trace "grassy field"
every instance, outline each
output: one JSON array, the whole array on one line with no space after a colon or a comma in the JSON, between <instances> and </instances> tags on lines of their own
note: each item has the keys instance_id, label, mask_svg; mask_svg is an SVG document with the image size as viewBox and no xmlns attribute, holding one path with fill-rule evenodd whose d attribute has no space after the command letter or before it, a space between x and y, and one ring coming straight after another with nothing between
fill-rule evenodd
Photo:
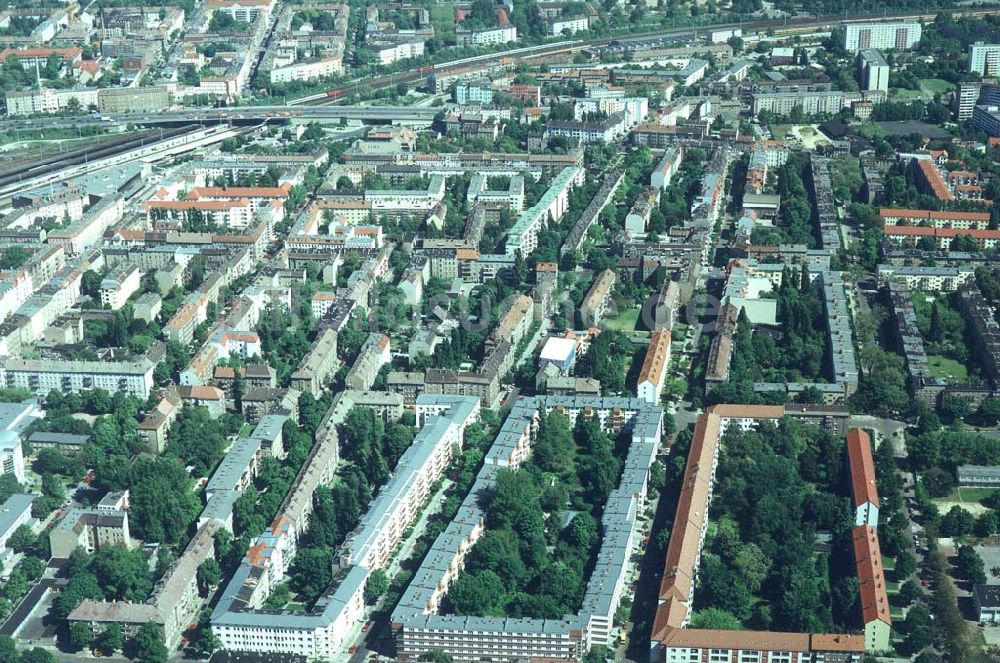
<instances>
[{"instance_id":1,"label":"grassy field","mask_svg":"<svg viewBox=\"0 0 1000 663\"><path fill-rule=\"evenodd\" d=\"M966 367L959 362L939 355L930 355L928 358L928 364L933 374L950 382L957 383L963 383L968 382L969 376Z\"/></svg>"},{"instance_id":2,"label":"grassy field","mask_svg":"<svg viewBox=\"0 0 1000 663\"><path fill-rule=\"evenodd\" d=\"M959 498L965 502L979 502L991 496L998 490L994 488L973 488L963 487L957 489Z\"/></svg>"},{"instance_id":3,"label":"grassy field","mask_svg":"<svg viewBox=\"0 0 1000 663\"><path fill-rule=\"evenodd\" d=\"M922 97L924 93L920 90L912 90L900 88L890 88L889 97L905 99L913 99Z\"/></svg>"},{"instance_id":4,"label":"grassy field","mask_svg":"<svg viewBox=\"0 0 1000 663\"><path fill-rule=\"evenodd\" d=\"M920 79L920 84L929 91L936 94L943 94L952 91L955 86L953 83L942 79L934 78L928 79Z\"/></svg>"},{"instance_id":5,"label":"grassy field","mask_svg":"<svg viewBox=\"0 0 1000 663\"><path fill-rule=\"evenodd\" d=\"M772 124L768 127L772 135L772 139L777 140L782 140L789 129L793 125L789 124Z\"/></svg>"},{"instance_id":6,"label":"grassy field","mask_svg":"<svg viewBox=\"0 0 1000 663\"><path fill-rule=\"evenodd\" d=\"M640 309L632 308L622 312L617 316L613 318L606 318L602 320L601 325L610 329L628 332L635 330L640 313Z\"/></svg>"}]
</instances>

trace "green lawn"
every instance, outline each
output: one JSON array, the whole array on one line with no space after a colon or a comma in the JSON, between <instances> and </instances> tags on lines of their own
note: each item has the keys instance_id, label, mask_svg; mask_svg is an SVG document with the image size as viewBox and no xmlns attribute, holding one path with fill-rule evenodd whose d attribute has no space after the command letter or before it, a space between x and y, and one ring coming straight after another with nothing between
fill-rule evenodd
<instances>
[{"instance_id":1,"label":"green lawn","mask_svg":"<svg viewBox=\"0 0 1000 663\"><path fill-rule=\"evenodd\" d=\"M952 91L956 85L943 79L933 78L928 79L920 79L920 82L923 87L935 94L943 94Z\"/></svg>"},{"instance_id":2,"label":"green lawn","mask_svg":"<svg viewBox=\"0 0 1000 663\"><path fill-rule=\"evenodd\" d=\"M957 383L963 383L968 382L969 378L967 368L959 362L943 356L937 355L929 355L928 360L929 366L933 374L950 382Z\"/></svg>"},{"instance_id":3,"label":"green lawn","mask_svg":"<svg viewBox=\"0 0 1000 663\"><path fill-rule=\"evenodd\" d=\"M994 488L973 488L963 487L958 489L958 494L962 502L968 502L977 503L993 495L998 490Z\"/></svg>"},{"instance_id":4,"label":"green lawn","mask_svg":"<svg viewBox=\"0 0 1000 663\"><path fill-rule=\"evenodd\" d=\"M919 98L923 96L923 92L919 90L912 90L900 88L890 88L889 96L891 97L904 99Z\"/></svg>"},{"instance_id":5,"label":"green lawn","mask_svg":"<svg viewBox=\"0 0 1000 663\"><path fill-rule=\"evenodd\" d=\"M772 139L776 140L780 140L784 139L785 135L789 129L793 125L789 124L772 124L768 126L772 135Z\"/></svg>"},{"instance_id":6,"label":"green lawn","mask_svg":"<svg viewBox=\"0 0 1000 663\"><path fill-rule=\"evenodd\" d=\"M614 318L606 318L602 320L602 325L610 329L628 332L634 331L640 314L640 309L632 308L624 311Z\"/></svg>"}]
</instances>

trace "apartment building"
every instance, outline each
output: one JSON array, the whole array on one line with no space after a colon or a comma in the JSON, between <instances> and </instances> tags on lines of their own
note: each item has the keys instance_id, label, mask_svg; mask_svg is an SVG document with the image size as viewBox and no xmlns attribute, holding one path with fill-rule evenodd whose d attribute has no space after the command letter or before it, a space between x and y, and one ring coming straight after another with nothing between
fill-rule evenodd
<instances>
[{"instance_id":1,"label":"apartment building","mask_svg":"<svg viewBox=\"0 0 1000 663\"><path fill-rule=\"evenodd\" d=\"M965 487L993 488L996 487L1000 488L1000 468L992 466L962 465L957 468L957 476L959 485Z\"/></svg>"},{"instance_id":2,"label":"apartment building","mask_svg":"<svg viewBox=\"0 0 1000 663\"><path fill-rule=\"evenodd\" d=\"M993 623L1000 621L1000 585L976 584L973 590L972 597L976 615L979 622Z\"/></svg>"},{"instance_id":3,"label":"apartment building","mask_svg":"<svg viewBox=\"0 0 1000 663\"><path fill-rule=\"evenodd\" d=\"M173 94L167 86L153 86L148 87L108 88L99 91L97 99L97 106L100 113L115 114L153 112L169 108L173 102Z\"/></svg>"},{"instance_id":4,"label":"apartment building","mask_svg":"<svg viewBox=\"0 0 1000 663\"><path fill-rule=\"evenodd\" d=\"M14 493L4 501L0 509L0 557L5 557L10 553L7 544L12 534L21 526L32 524L34 519L31 514L31 508L33 501L39 496L34 494L20 493Z\"/></svg>"},{"instance_id":5,"label":"apartment building","mask_svg":"<svg viewBox=\"0 0 1000 663\"><path fill-rule=\"evenodd\" d=\"M843 91L817 91L815 92L796 92L760 93L752 95L752 110L755 115L763 111L777 115L788 115L796 107L800 108L804 114L809 115L838 113L844 106L845 101Z\"/></svg>"},{"instance_id":6,"label":"apartment building","mask_svg":"<svg viewBox=\"0 0 1000 663\"><path fill-rule=\"evenodd\" d=\"M450 586L463 567L466 558L484 532L484 515L480 494L492 488L499 468L516 468L529 456L543 400L527 397L516 400L483 463L475 485L442 535L437 538L392 613L398 661L414 660L431 649L441 649L456 661L507 660L535 658L580 660L593 646L609 646L616 638L618 630L612 628L616 609L628 589L626 581L627 559L638 549L640 538L636 517L645 504L648 475L660 444L662 411L637 398L546 396L543 404L547 411L559 410L573 422L581 415L595 417L609 433L630 435L631 441L624 464L622 480L610 496L601 523L603 535L595 566L588 580L581 608L577 613L551 619L441 615L437 612Z\"/></svg>"},{"instance_id":7,"label":"apartment building","mask_svg":"<svg viewBox=\"0 0 1000 663\"><path fill-rule=\"evenodd\" d=\"M911 290L946 292L953 292L974 278L975 271L970 267L939 267L917 266L900 266L884 263L877 266L877 278L880 285L885 285L892 281L902 282Z\"/></svg>"},{"instance_id":8,"label":"apartment building","mask_svg":"<svg viewBox=\"0 0 1000 663\"><path fill-rule=\"evenodd\" d=\"M709 523L708 509L712 496L722 437L731 425L747 431L763 422L776 423L787 411L781 406L716 405L700 416L696 423L660 584L659 599L650 640L650 659L668 663L690 663L694 661L718 661L728 663L759 662L808 663L832 661L848 663L860 663L865 653L865 637L851 635L712 630L688 628L701 554Z\"/></svg>"},{"instance_id":9,"label":"apartment building","mask_svg":"<svg viewBox=\"0 0 1000 663\"><path fill-rule=\"evenodd\" d=\"M139 288L141 284L141 273L138 267L133 264L123 264L113 269L102 280L100 286L100 302L113 310L119 310Z\"/></svg>"},{"instance_id":10,"label":"apartment building","mask_svg":"<svg viewBox=\"0 0 1000 663\"><path fill-rule=\"evenodd\" d=\"M585 31L589 29L589 18L585 16L577 17L564 17L553 19L547 22L546 26L548 35L557 35L570 34L581 31Z\"/></svg>"},{"instance_id":11,"label":"apartment building","mask_svg":"<svg viewBox=\"0 0 1000 663\"><path fill-rule=\"evenodd\" d=\"M127 511L121 509L81 508L71 508L63 519L58 522L48 533L53 558L67 559L76 548L82 548L89 553L106 546L119 545L132 549L135 545L130 535Z\"/></svg>"},{"instance_id":12,"label":"apartment building","mask_svg":"<svg viewBox=\"0 0 1000 663\"><path fill-rule=\"evenodd\" d=\"M580 307L581 323L584 328L599 326L612 301L612 296L617 278L616 273L610 269L606 269L598 274L583 300Z\"/></svg>"},{"instance_id":13,"label":"apartment building","mask_svg":"<svg viewBox=\"0 0 1000 663\"><path fill-rule=\"evenodd\" d=\"M875 482L875 471L871 448L871 441L869 435L862 429L856 428L849 431L846 438L855 510L855 526L866 525L877 529L880 503Z\"/></svg>"},{"instance_id":14,"label":"apartment building","mask_svg":"<svg viewBox=\"0 0 1000 663\"><path fill-rule=\"evenodd\" d=\"M505 244L505 254L513 256L520 252L523 258L529 256L537 247L537 238L539 231L549 223L558 221L568 209L570 190L583 182L585 172L583 168L572 166L562 170L536 204L522 213L508 232Z\"/></svg>"},{"instance_id":15,"label":"apartment building","mask_svg":"<svg viewBox=\"0 0 1000 663\"><path fill-rule=\"evenodd\" d=\"M986 77L994 77L1000 74L1000 44L989 44L979 41L972 44L969 48L968 72L977 74Z\"/></svg>"},{"instance_id":16,"label":"apartment building","mask_svg":"<svg viewBox=\"0 0 1000 663\"><path fill-rule=\"evenodd\" d=\"M550 120L546 123L545 134L546 141L558 137L577 140L580 144L601 143L606 144L614 142L624 137L627 133L628 121L628 115L624 111L615 113L604 119L594 121L572 120Z\"/></svg>"},{"instance_id":17,"label":"apartment building","mask_svg":"<svg viewBox=\"0 0 1000 663\"><path fill-rule=\"evenodd\" d=\"M355 362L345 378L345 385L350 389L361 391L367 391L371 388L381 368L391 362L390 338L382 333L371 333L362 346Z\"/></svg>"},{"instance_id":18,"label":"apartment building","mask_svg":"<svg viewBox=\"0 0 1000 663\"><path fill-rule=\"evenodd\" d=\"M867 90L878 90L888 93L889 79L889 66L885 58L879 50L872 48L860 50L857 57L857 65L861 75L862 89Z\"/></svg>"},{"instance_id":19,"label":"apartment building","mask_svg":"<svg viewBox=\"0 0 1000 663\"><path fill-rule=\"evenodd\" d=\"M907 50L913 48L920 40L922 33L922 26L916 22L878 22L874 23L850 23L846 25L844 35L844 49L850 53L856 53L861 50L869 49L890 50Z\"/></svg>"},{"instance_id":20,"label":"apartment building","mask_svg":"<svg viewBox=\"0 0 1000 663\"><path fill-rule=\"evenodd\" d=\"M986 133L990 136L1000 136L1000 106L994 105L990 105L976 104L973 108L971 118L972 126Z\"/></svg>"},{"instance_id":21,"label":"apartment building","mask_svg":"<svg viewBox=\"0 0 1000 663\"><path fill-rule=\"evenodd\" d=\"M183 633L190 623L196 622L203 603L198 590L197 571L202 562L214 555L214 536L221 526L218 522L212 521L201 526L180 556L154 588L151 599L144 603L133 603L125 601L98 601L86 599L68 615L69 624L82 623L90 627L95 636L101 633L111 624L117 624L125 637L133 637L143 625L152 622L163 626L164 642L170 650L179 644Z\"/></svg>"},{"instance_id":22,"label":"apartment building","mask_svg":"<svg viewBox=\"0 0 1000 663\"><path fill-rule=\"evenodd\" d=\"M1000 242L1000 230L986 230L951 228L943 228L903 226L887 226L884 230L886 241L894 246L909 247L921 245L926 242L931 244L937 249L948 251L954 238L961 236L967 237L974 241L980 250L996 248Z\"/></svg>"},{"instance_id":23,"label":"apartment building","mask_svg":"<svg viewBox=\"0 0 1000 663\"><path fill-rule=\"evenodd\" d=\"M961 212L946 210L927 210L880 208L879 214L885 226L923 226L937 228L953 228L965 230L988 230L991 214L983 212Z\"/></svg>"},{"instance_id":24,"label":"apartment building","mask_svg":"<svg viewBox=\"0 0 1000 663\"><path fill-rule=\"evenodd\" d=\"M871 654L891 651L891 626L892 622L885 578L876 526L861 525L854 528L852 535L862 615L862 620L865 626L865 649Z\"/></svg>"},{"instance_id":25,"label":"apartment building","mask_svg":"<svg viewBox=\"0 0 1000 663\"><path fill-rule=\"evenodd\" d=\"M474 173L470 181L466 196L467 202L478 202L488 205L496 205L505 207L516 213L522 212L524 205L524 180L522 175L516 175L509 177L506 189L488 190L490 184L488 176L482 173Z\"/></svg>"},{"instance_id":26,"label":"apartment building","mask_svg":"<svg viewBox=\"0 0 1000 663\"><path fill-rule=\"evenodd\" d=\"M632 207L627 214L625 220L625 229L629 234L639 236L645 236L648 222L651 214L658 204L660 196L660 189L654 186L650 186L642 190L637 197Z\"/></svg>"},{"instance_id":27,"label":"apartment building","mask_svg":"<svg viewBox=\"0 0 1000 663\"><path fill-rule=\"evenodd\" d=\"M236 21L246 23L253 23L262 15L266 18L274 8L275 0L206 0L205 10L213 13L217 11L227 14Z\"/></svg>"},{"instance_id":28,"label":"apartment building","mask_svg":"<svg viewBox=\"0 0 1000 663\"><path fill-rule=\"evenodd\" d=\"M459 45L485 45L504 44L517 41L518 36L516 27L509 23L503 23L492 27L468 30L458 26L455 31L456 39Z\"/></svg>"},{"instance_id":29,"label":"apartment building","mask_svg":"<svg viewBox=\"0 0 1000 663\"><path fill-rule=\"evenodd\" d=\"M183 221L190 223L202 220L207 221L221 228L240 229L249 227L253 220L253 209L249 199L241 198L230 200L150 200L142 204L142 208L146 211L148 219L164 229L181 230Z\"/></svg>"},{"instance_id":30,"label":"apartment building","mask_svg":"<svg viewBox=\"0 0 1000 663\"><path fill-rule=\"evenodd\" d=\"M670 146L664 153L653 170L650 175L650 186L656 187L660 189L665 189L669 185L680 166L683 158L683 151L681 147L677 146Z\"/></svg>"},{"instance_id":31,"label":"apartment building","mask_svg":"<svg viewBox=\"0 0 1000 663\"><path fill-rule=\"evenodd\" d=\"M491 80L485 79L476 79L467 81L460 81L456 83L453 89L453 98L455 102L461 105L474 104L488 105L493 103L494 91Z\"/></svg>"},{"instance_id":32,"label":"apartment building","mask_svg":"<svg viewBox=\"0 0 1000 663\"><path fill-rule=\"evenodd\" d=\"M20 435L15 430L0 430L0 474L14 476L18 483L25 483L25 467Z\"/></svg>"},{"instance_id":33,"label":"apartment building","mask_svg":"<svg viewBox=\"0 0 1000 663\"><path fill-rule=\"evenodd\" d=\"M295 62L281 66L273 67L269 73L271 83L285 83L295 81L307 81L319 78L339 75L343 70L343 61L340 55L323 57Z\"/></svg>"},{"instance_id":34,"label":"apartment building","mask_svg":"<svg viewBox=\"0 0 1000 663\"><path fill-rule=\"evenodd\" d=\"M71 361L9 357L0 370L3 386L26 388L39 397L46 395L53 389L64 392L76 392L101 388L113 393L120 392L129 394L141 399L147 399L153 386L153 363L146 359L128 362Z\"/></svg>"},{"instance_id":35,"label":"apartment building","mask_svg":"<svg viewBox=\"0 0 1000 663\"><path fill-rule=\"evenodd\" d=\"M334 565L334 578L319 602L305 613L277 613L260 610L272 585L281 579L295 552L295 538L308 524L303 509L312 505L312 492L336 464L336 416L332 407L321 424L318 439L323 440L332 432L334 454L325 474L312 469L312 456L303 471L312 475L306 484L302 470L280 515L266 532L253 542L230 582L223 588L211 619L213 633L220 639L223 648L247 652L294 654L327 659L343 651L348 637L364 615L364 587L371 572L383 567L420 511L433 486L447 468L450 457L462 444L466 427L479 418L479 404L476 399L425 396L418 400L441 405L434 415L419 418L423 427L399 461L391 478L375 498L359 524L339 550Z\"/></svg>"},{"instance_id":36,"label":"apartment building","mask_svg":"<svg viewBox=\"0 0 1000 663\"><path fill-rule=\"evenodd\" d=\"M337 355L337 332L331 329L324 329L316 339L294 373L291 377L291 387L297 391L310 393L315 397L319 397L324 387L339 365L339 359Z\"/></svg>"},{"instance_id":37,"label":"apartment building","mask_svg":"<svg viewBox=\"0 0 1000 663\"><path fill-rule=\"evenodd\" d=\"M668 371L670 363L672 334L669 330L661 329L653 332L638 378L637 387L638 397L653 405L660 403L660 397Z\"/></svg>"}]
</instances>

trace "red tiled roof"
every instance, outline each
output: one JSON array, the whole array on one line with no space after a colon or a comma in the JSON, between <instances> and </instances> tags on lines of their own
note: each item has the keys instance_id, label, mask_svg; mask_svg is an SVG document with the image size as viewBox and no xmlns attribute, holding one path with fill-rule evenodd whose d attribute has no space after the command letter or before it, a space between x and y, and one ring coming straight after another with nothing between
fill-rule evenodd
<instances>
[{"instance_id":1,"label":"red tiled roof","mask_svg":"<svg viewBox=\"0 0 1000 663\"><path fill-rule=\"evenodd\" d=\"M847 448L855 508L869 502L876 507L880 506L876 485L874 464L871 449L871 443L869 435L863 430L855 427L847 432Z\"/></svg>"},{"instance_id":2,"label":"red tiled roof","mask_svg":"<svg viewBox=\"0 0 1000 663\"><path fill-rule=\"evenodd\" d=\"M933 163L927 160L919 160L918 165L919 170L925 181L930 188L934 196L940 200L952 200L953 196L945 184L939 172Z\"/></svg>"},{"instance_id":3,"label":"red tiled roof","mask_svg":"<svg viewBox=\"0 0 1000 663\"><path fill-rule=\"evenodd\" d=\"M880 208L880 217L884 219L887 218L899 218L929 220L959 220L984 221L988 222L990 216L988 213L966 212L943 210L938 211L934 210L900 209L896 208Z\"/></svg>"},{"instance_id":4,"label":"red tiled roof","mask_svg":"<svg viewBox=\"0 0 1000 663\"><path fill-rule=\"evenodd\" d=\"M892 623L880 550L876 529L868 526L860 526L853 529L853 539L855 559L857 570L863 621L866 625L874 621L882 621L888 624Z\"/></svg>"}]
</instances>

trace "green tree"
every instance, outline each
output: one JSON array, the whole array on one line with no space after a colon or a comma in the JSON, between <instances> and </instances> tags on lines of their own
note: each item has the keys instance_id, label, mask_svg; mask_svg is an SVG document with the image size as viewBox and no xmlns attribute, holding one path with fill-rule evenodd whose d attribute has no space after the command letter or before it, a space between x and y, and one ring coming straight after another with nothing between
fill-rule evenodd
<instances>
[{"instance_id":1,"label":"green tree","mask_svg":"<svg viewBox=\"0 0 1000 663\"><path fill-rule=\"evenodd\" d=\"M70 625L68 638L69 646L75 651L80 651L86 648L90 644L92 637L92 633L88 624L81 622L75 622Z\"/></svg>"},{"instance_id":2,"label":"green tree","mask_svg":"<svg viewBox=\"0 0 1000 663\"><path fill-rule=\"evenodd\" d=\"M9 538L7 544L14 552L19 553L24 552L34 545L36 540L36 536L30 526L26 525L21 525L15 530Z\"/></svg>"},{"instance_id":3,"label":"green tree","mask_svg":"<svg viewBox=\"0 0 1000 663\"><path fill-rule=\"evenodd\" d=\"M152 588L152 580L146 560L141 550L131 550L120 545L100 547L91 560L90 569L94 575L106 598L122 601L139 602L145 601Z\"/></svg>"},{"instance_id":4,"label":"green tree","mask_svg":"<svg viewBox=\"0 0 1000 663\"><path fill-rule=\"evenodd\" d=\"M124 638L119 624L109 624L100 636L100 646L103 652L111 656L114 652L121 651L124 645Z\"/></svg>"},{"instance_id":5,"label":"green tree","mask_svg":"<svg viewBox=\"0 0 1000 663\"><path fill-rule=\"evenodd\" d=\"M199 567L197 571L197 581L202 595L207 595L211 588L218 586L221 581L221 568L218 562L213 558L207 558Z\"/></svg>"},{"instance_id":6,"label":"green tree","mask_svg":"<svg viewBox=\"0 0 1000 663\"><path fill-rule=\"evenodd\" d=\"M154 459L139 458L132 467L131 511L135 534L143 540L170 543L180 541L201 509L200 503L193 490L193 481L184 468L176 459L159 457Z\"/></svg>"},{"instance_id":7,"label":"green tree","mask_svg":"<svg viewBox=\"0 0 1000 663\"><path fill-rule=\"evenodd\" d=\"M35 647L31 649L22 651L19 659L19 663L54 663L54 657L49 651L39 647Z\"/></svg>"},{"instance_id":8,"label":"green tree","mask_svg":"<svg viewBox=\"0 0 1000 663\"><path fill-rule=\"evenodd\" d=\"M389 589L389 583L385 572L380 569L375 569L370 575L366 582L364 593L366 603L373 604Z\"/></svg>"},{"instance_id":9,"label":"green tree","mask_svg":"<svg viewBox=\"0 0 1000 663\"><path fill-rule=\"evenodd\" d=\"M975 584L985 584L986 580L985 567L982 559L972 546L968 545L960 545L958 551L956 565L961 574L970 581Z\"/></svg>"},{"instance_id":10,"label":"green tree","mask_svg":"<svg viewBox=\"0 0 1000 663\"><path fill-rule=\"evenodd\" d=\"M697 629L720 630L742 630L743 626L739 619L724 610L716 608L709 608L695 612L691 620L691 627Z\"/></svg>"},{"instance_id":11,"label":"green tree","mask_svg":"<svg viewBox=\"0 0 1000 663\"><path fill-rule=\"evenodd\" d=\"M145 663L166 663L169 655L166 645L162 626L152 622L147 622L138 629L135 638L138 658Z\"/></svg>"}]
</instances>

